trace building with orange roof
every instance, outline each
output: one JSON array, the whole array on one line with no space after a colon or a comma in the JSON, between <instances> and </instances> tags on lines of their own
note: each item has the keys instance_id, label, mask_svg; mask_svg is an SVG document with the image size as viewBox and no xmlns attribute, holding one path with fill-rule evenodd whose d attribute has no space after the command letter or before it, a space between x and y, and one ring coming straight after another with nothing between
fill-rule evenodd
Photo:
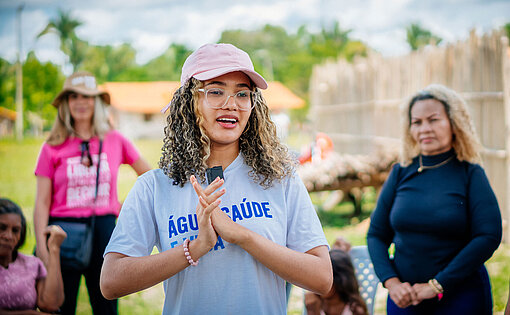
<instances>
[{"instance_id":1,"label":"building with orange roof","mask_svg":"<svg viewBox=\"0 0 510 315\"><path fill-rule=\"evenodd\" d=\"M162 138L164 134L164 127L166 123L166 115L159 112L165 105L169 103L175 91L179 88L180 84L178 81L156 81L152 82L106 82L99 87L108 92L111 97L111 115L117 129L129 138L133 139L142 138ZM306 103L278 81L268 82L268 88L261 91L267 102L270 109L279 111L284 110L303 107Z\"/></svg>"},{"instance_id":2,"label":"building with orange roof","mask_svg":"<svg viewBox=\"0 0 510 315\"><path fill-rule=\"evenodd\" d=\"M0 107L0 137L8 136L12 136L15 124L16 116L16 112L12 110L8 109L4 107Z\"/></svg>"}]
</instances>

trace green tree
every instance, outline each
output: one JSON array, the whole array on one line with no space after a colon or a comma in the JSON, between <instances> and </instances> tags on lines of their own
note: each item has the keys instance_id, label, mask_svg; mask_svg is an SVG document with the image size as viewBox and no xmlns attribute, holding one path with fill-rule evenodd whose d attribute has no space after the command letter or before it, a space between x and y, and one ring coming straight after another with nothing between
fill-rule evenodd
<instances>
[{"instance_id":1,"label":"green tree","mask_svg":"<svg viewBox=\"0 0 510 315\"><path fill-rule=\"evenodd\" d=\"M85 58L82 64L82 68L93 73L99 82L114 81L120 81L119 78L129 69L138 67L135 61L136 52L130 44L125 43L119 46L113 46L109 45L103 46L90 46L88 50Z\"/></svg>"},{"instance_id":2,"label":"green tree","mask_svg":"<svg viewBox=\"0 0 510 315\"><path fill-rule=\"evenodd\" d=\"M50 62L41 63L36 57L34 53L30 51L23 66L23 89L24 93L23 97L25 110L35 113L44 119L44 126L47 130L51 126L56 115L56 111L51 103L63 86L64 77L58 66ZM23 116L26 118L29 116Z\"/></svg>"},{"instance_id":3,"label":"green tree","mask_svg":"<svg viewBox=\"0 0 510 315\"><path fill-rule=\"evenodd\" d=\"M34 113L40 116L44 121L44 126L47 130L52 124L56 114L56 109L50 104L62 87L64 78L58 66L50 62L42 63L38 60L33 52L29 52L23 66L23 102L25 111ZM15 65L11 64L5 60L0 59L0 106L16 111L15 101L16 85L16 78ZM24 115L25 120L24 125L28 127L28 115Z\"/></svg>"},{"instance_id":4,"label":"green tree","mask_svg":"<svg viewBox=\"0 0 510 315\"><path fill-rule=\"evenodd\" d=\"M266 25L258 30L249 31L241 30L227 30L222 33L219 42L232 44L247 52L250 56L254 64L255 69L265 77L269 78L272 77L276 80L282 81L282 77L285 67L288 63L287 57L293 53L302 50L301 44L293 36L289 35L283 27L270 25Z\"/></svg>"},{"instance_id":5,"label":"green tree","mask_svg":"<svg viewBox=\"0 0 510 315\"><path fill-rule=\"evenodd\" d=\"M510 40L510 23L506 23L503 27L503 29L507 38Z\"/></svg>"},{"instance_id":6,"label":"green tree","mask_svg":"<svg viewBox=\"0 0 510 315\"><path fill-rule=\"evenodd\" d=\"M0 58L0 106L13 110L15 110L15 89L16 85L15 78L15 66L4 59Z\"/></svg>"},{"instance_id":7,"label":"green tree","mask_svg":"<svg viewBox=\"0 0 510 315\"><path fill-rule=\"evenodd\" d=\"M288 34L283 27L267 25L258 30L251 31L237 30L227 30L222 33L219 42L231 43L244 50L251 56L255 69L265 77L280 81L298 95L307 99L309 81L313 65L319 63L328 58L344 57L350 60L356 55L366 54L366 46L358 41L352 41L349 37L350 30L342 30L337 22L330 28L325 28L316 33L309 32L304 25L294 34ZM273 73L268 73L269 69Z\"/></svg>"},{"instance_id":8,"label":"green tree","mask_svg":"<svg viewBox=\"0 0 510 315\"><path fill-rule=\"evenodd\" d=\"M84 41L78 38L75 32L76 28L84 23L79 20L74 18L69 11L65 11L59 10L58 16L54 19L50 20L45 29L38 34L38 38L46 34L53 33L59 37L60 41L60 48L64 54L68 55L70 64L73 66L73 71L77 70L85 57L88 44Z\"/></svg>"},{"instance_id":9,"label":"green tree","mask_svg":"<svg viewBox=\"0 0 510 315\"><path fill-rule=\"evenodd\" d=\"M116 81L145 81L168 80L180 80L180 75L183 63L192 51L185 46L180 44L171 44L167 50L161 55L151 60L143 66L136 63L136 51L130 44L126 43L119 46L113 46L109 45L103 46L90 46L81 68L91 72L95 75L99 82Z\"/></svg>"},{"instance_id":10,"label":"green tree","mask_svg":"<svg viewBox=\"0 0 510 315\"><path fill-rule=\"evenodd\" d=\"M344 30L340 29L339 23L336 21L331 29L327 29L323 28L319 33L315 34L311 34L306 38L309 38L309 52L314 56L321 58L336 57L343 52L346 46L349 41L349 34L352 30Z\"/></svg>"},{"instance_id":11,"label":"green tree","mask_svg":"<svg viewBox=\"0 0 510 315\"><path fill-rule=\"evenodd\" d=\"M260 29L251 31L237 30L227 30L222 33L219 42L230 43L244 50L251 56L255 69L267 79L271 78L281 82L302 98L308 101L308 94L309 82L313 66L329 58L345 58L349 61L357 55L365 55L367 50L365 45L359 41L354 41L349 38L350 30L343 30L337 22L331 27L322 29L319 33L310 33L305 26L301 26L295 34L288 34L283 27L267 25ZM294 118L304 119L307 110L306 106L304 109L295 110L291 114Z\"/></svg>"},{"instance_id":12,"label":"green tree","mask_svg":"<svg viewBox=\"0 0 510 315\"><path fill-rule=\"evenodd\" d=\"M146 70L149 80L166 80L179 81L182 67L186 58L193 52L184 45L180 44L171 44L167 50L161 55L153 59L146 64L142 67Z\"/></svg>"},{"instance_id":13,"label":"green tree","mask_svg":"<svg viewBox=\"0 0 510 315\"><path fill-rule=\"evenodd\" d=\"M443 40L438 36L433 34L428 30L415 23L413 23L406 28L407 36L407 41L413 51L418 50L419 48L430 44L435 45L439 44Z\"/></svg>"}]
</instances>

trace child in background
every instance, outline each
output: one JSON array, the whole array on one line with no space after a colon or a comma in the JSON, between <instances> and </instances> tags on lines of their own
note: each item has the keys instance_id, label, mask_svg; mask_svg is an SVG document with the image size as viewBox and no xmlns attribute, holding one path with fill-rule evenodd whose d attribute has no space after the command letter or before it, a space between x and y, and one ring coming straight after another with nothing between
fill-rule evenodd
<instances>
[{"instance_id":1,"label":"child in background","mask_svg":"<svg viewBox=\"0 0 510 315\"><path fill-rule=\"evenodd\" d=\"M330 315L364 315L368 314L366 305L359 293L359 288L351 258L348 253L351 247L350 243L341 237L338 237L332 247L330 254L333 270L333 286L328 294L322 296L309 292L305 292L305 305L308 315L317 315L321 314Z\"/></svg>"}]
</instances>

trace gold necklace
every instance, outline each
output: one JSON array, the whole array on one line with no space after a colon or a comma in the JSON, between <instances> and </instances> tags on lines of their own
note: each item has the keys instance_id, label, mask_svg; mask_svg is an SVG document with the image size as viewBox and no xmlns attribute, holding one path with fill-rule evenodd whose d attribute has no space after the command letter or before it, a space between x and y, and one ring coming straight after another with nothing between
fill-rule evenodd
<instances>
[{"instance_id":1,"label":"gold necklace","mask_svg":"<svg viewBox=\"0 0 510 315\"><path fill-rule=\"evenodd\" d=\"M440 166L444 165L453 159L454 155L451 156L447 159L437 164L429 166L424 166L422 162L422 156L420 153L419 158L419 166L418 171L420 174L423 170L428 169L432 169L440 167Z\"/></svg>"}]
</instances>

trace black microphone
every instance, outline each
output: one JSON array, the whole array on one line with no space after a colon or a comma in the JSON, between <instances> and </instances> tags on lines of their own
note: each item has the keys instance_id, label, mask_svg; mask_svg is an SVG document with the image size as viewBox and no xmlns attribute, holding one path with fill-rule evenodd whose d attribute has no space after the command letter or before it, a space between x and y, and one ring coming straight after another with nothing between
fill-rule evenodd
<instances>
[{"instance_id":1,"label":"black microphone","mask_svg":"<svg viewBox=\"0 0 510 315\"><path fill-rule=\"evenodd\" d=\"M206 174L208 182L208 184L212 183L217 177L220 177L220 179L224 179L222 167L220 166L214 166L214 167L206 169Z\"/></svg>"}]
</instances>

